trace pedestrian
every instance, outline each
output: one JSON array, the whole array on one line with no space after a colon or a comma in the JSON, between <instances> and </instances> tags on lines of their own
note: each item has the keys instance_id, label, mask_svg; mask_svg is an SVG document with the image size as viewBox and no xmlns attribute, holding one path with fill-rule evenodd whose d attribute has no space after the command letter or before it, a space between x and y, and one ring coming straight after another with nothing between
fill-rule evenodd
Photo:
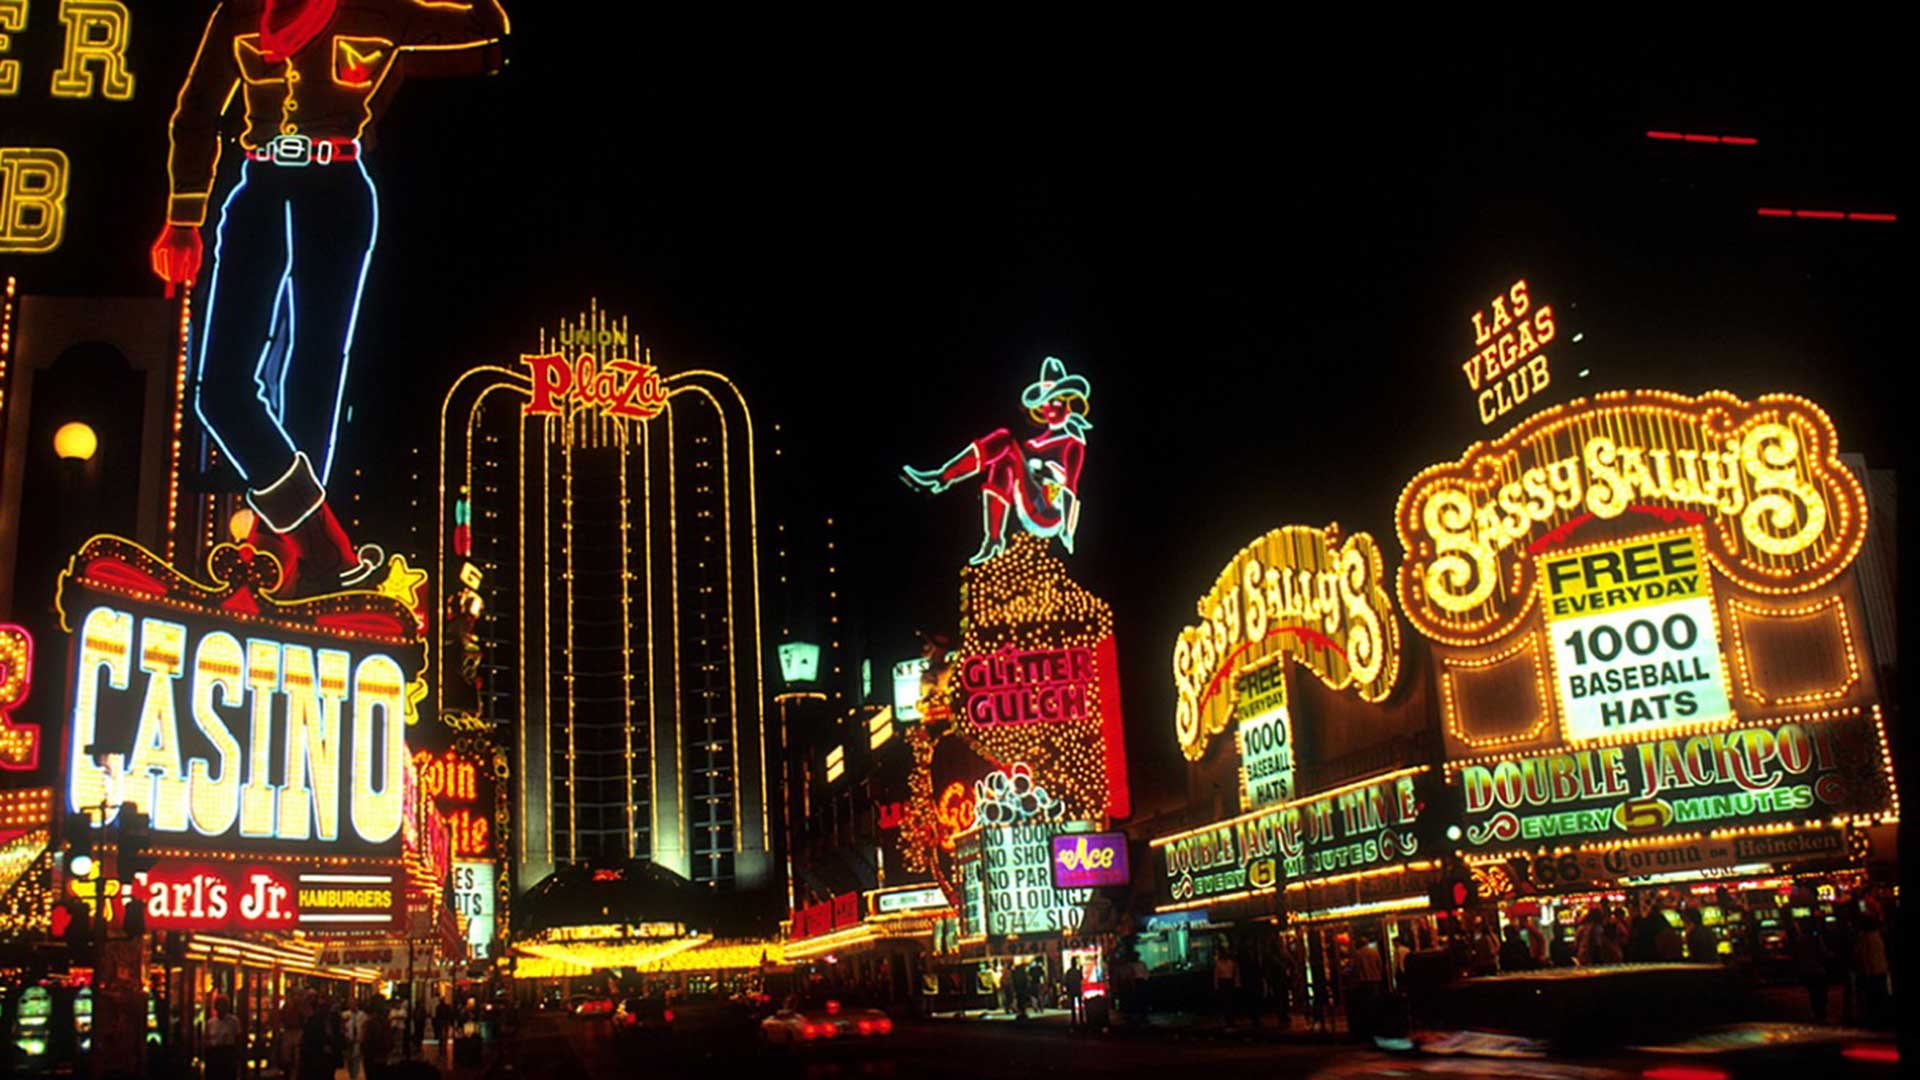
<instances>
[{"instance_id":1,"label":"pedestrian","mask_svg":"<svg viewBox=\"0 0 1920 1080\"><path fill-rule=\"evenodd\" d=\"M1230 949L1223 942L1215 951L1213 975L1213 984L1217 1005L1225 1027L1232 1029L1235 1021L1235 1001L1240 991L1240 983L1238 967Z\"/></svg>"},{"instance_id":2,"label":"pedestrian","mask_svg":"<svg viewBox=\"0 0 1920 1080\"><path fill-rule=\"evenodd\" d=\"M1686 958L1693 963L1717 963L1719 959L1717 939L1712 931L1705 926L1702 911L1697 907L1690 907L1683 912L1682 917L1688 928L1685 938Z\"/></svg>"},{"instance_id":3,"label":"pedestrian","mask_svg":"<svg viewBox=\"0 0 1920 1080\"><path fill-rule=\"evenodd\" d=\"M386 1080L390 1072L395 1043L389 1005L378 993L368 997L362 1007L362 1020L360 1025L362 1054L367 1080Z\"/></svg>"},{"instance_id":4,"label":"pedestrian","mask_svg":"<svg viewBox=\"0 0 1920 1080\"><path fill-rule=\"evenodd\" d=\"M1550 963L1555 967L1570 967L1575 966L1575 956L1573 947L1569 942L1566 934L1555 928L1549 948Z\"/></svg>"},{"instance_id":5,"label":"pedestrian","mask_svg":"<svg viewBox=\"0 0 1920 1080\"><path fill-rule=\"evenodd\" d=\"M454 1011L449 1001L443 996L438 1000L432 1015L434 1036L442 1056L446 1054L451 1042L451 1030L454 1020Z\"/></svg>"},{"instance_id":6,"label":"pedestrian","mask_svg":"<svg viewBox=\"0 0 1920 1080\"><path fill-rule=\"evenodd\" d=\"M1243 1011L1248 1017L1252 1026L1257 1029L1261 1026L1261 1019L1264 1012L1266 995L1265 966L1260 945L1256 943L1242 950L1239 957L1240 975L1240 995L1243 1002Z\"/></svg>"},{"instance_id":7,"label":"pedestrian","mask_svg":"<svg viewBox=\"0 0 1920 1080\"><path fill-rule=\"evenodd\" d=\"M1864 922L1853 946L1851 958L1851 972L1859 990L1859 1003L1862 1026L1882 1026L1890 1019L1884 1012L1891 995L1887 950L1879 921L1869 916Z\"/></svg>"},{"instance_id":8,"label":"pedestrian","mask_svg":"<svg viewBox=\"0 0 1920 1080\"><path fill-rule=\"evenodd\" d=\"M1349 991L1349 1032L1362 1039L1371 1038L1376 1026L1377 1013L1384 980L1383 961L1375 944L1369 936L1360 933L1357 937L1351 965L1351 985Z\"/></svg>"},{"instance_id":9,"label":"pedestrian","mask_svg":"<svg viewBox=\"0 0 1920 1080\"><path fill-rule=\"evenodd\" d=\"M363 1009L354 1006L349 998L343 1022L343 1033L342 1046L348 1080L361 1080L363 1069L362 1043L365 1015Z\"/></svg>"},{"instance_id":10,"label":"pedestrian","mask_svg":"<svg viewBox=\"0 0 1920 1080\"><path fill-rule=\"evenodd\" d=\"M1822 1024L1827 1022L1829 993L1828 978L1828 959L1823 944L1814 932L1811 919L1788 923L1788 950L1796 975L1808 993L1811 1016L1814 1022Z\"/></svg>"},{"instance_id":11,"label":"pedestrian","mask_svg":"<svg viewBox=\"0 0 1920 1080\"><path fill-rule=\"evenodd\" d=\"M1668 928L1665 920L1655 913L1650 902L1643 896L1638 902L1638 912L1630 923L1627 953L1628 960L1638 963L1660 960L1659 936L1663 928Z\"/></svg>"},{"instance_id":12,"label":"pedestrian","mask_svg":"<svg viewBox=\"0 0 1920 1080\"><path fill-rule=\"evenodd\" d=\"M1603 963L1603 940L1606 934L1606 917L1603 909L1596 907L1587 910L1580 920L1575 933L1575 959L1580 966L1591 966Z\"/></svg>"},{"instance_id":13,"label":"pedestrian","mask_svg":"<svg viewBox=\"0 0 1920 1080\"><path fill-rule=\"evenodd\" d=\"M1070 1025L1076 1028L1082 1026L1085 1021L1083 990L1084 975L1080 963L1070 963L1063 976L1070 1013Z\"/></svg>"},{"instance_id":14,"label":"pedestrian","mask_svg":"<svg viewBox=\"0 0 1920 1080\"><path fill-rule=\"evenodd\" d=\"M1483 918L1472 935L1472 951L1470 965L1470 973L1475 976L1490 975L1498 972L1499 939L1495 936L1490 922Z\"/></svg>"},{"instance_id":15,"label":"pedestrian","mask_svg":"<svg viewBox=\"0 0 1920 1080\"><path fill-rule=\"evenodd\" d=\"M216 994L213 1000L213 1015L204 1023L203 1040L205 1048L205 1080L236 1080L238 1073L241 1031L239 1019L234 1015L229 999L224 995Z\"/></svg>"},{"instance_id":16,"label":"pedestrian","mask_svg":"<svg viewBox=\"0 0 1920 1080\"><path fill-rule=\"evenodd\" d=\"M1660 962L1679 962L1685 958L1684 936L1674 924L1671 910L1662 909L1655 912L1658 922L1655 935L1655 955Z\"/></svg>"},{"instance_id":17,"label":"pedestrian","mask_svg":"<svg viewBox=\"0 0 1920 1080\"><path fill-rule=\"evenodd\" d=\"M296 1075L302 1080L333 1080L336 1069L334 1057L336 1052L331 1025L326 1010L315 993L310 991L307 999L306 1020L301 1030L299 1061Z\"/></svg>"},{"instance_id":18,"label":"pedestrian","mask_svg":"<svg viewBox=\"0 0 1920 1080\"><path fill-rule=\"evenodd\" d=\"M1499 969L1504 973L1508 973L1528 970L1533 967L1533 958L1531 952L1522 938L1520 928L1515 925L1508 925L1505 929L1505 941L1498 954Z\"/></svg>"},{"instance_id":19,"label":"pedestrian","mask_svg":"<svg viewBox=\"0 0 1920 1080\"><path fill-rule=\"evenodd\" d=\"M1413 950L1409 942L1412 933L1409 925L1403 922L1399 926L1393 938L1393 970L1396 981L1403 981L1406 976L1406 963Z\"/></svg>"},{"instance_id":20,"label":"pedestrian","mask_svg":"<svg viewBox=\"0 0 1920 1080\"><path fill-rule=\"evenodd\" d=\"M1298 999L1295 988L1299 970L1291 950L1283 943L1276 948L1274 956L1275 965L1272 969L1272 978L1275 989L1275 1003L1278 1025L1283 1031L1290 1028L1293 1005Z\"/></svg>"},{"instance_id":21,"label":"pedestrian","mask_svg":"<svg viewBox=\"0 0 1920 1080\"><path fill-rule=\"evenodd\" d=\"M289 990L284 998L277 1019L278 1054L280 1059L283 1075L289 1076L296 1075L301 1036L305 1020L298 991Z\"/></svg>"}]
</instances>

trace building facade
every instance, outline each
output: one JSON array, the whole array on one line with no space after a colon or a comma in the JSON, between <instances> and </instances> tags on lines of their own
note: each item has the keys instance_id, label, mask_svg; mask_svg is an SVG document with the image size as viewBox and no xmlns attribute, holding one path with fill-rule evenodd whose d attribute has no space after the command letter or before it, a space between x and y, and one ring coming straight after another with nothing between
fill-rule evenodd
<instances>
[{"instance_id":1,"label":"building facade","mask_svg":"<svg viewBox=\"0 0 1920 1080\"><path fill-rule=\"evenodd\" d=\"M458 378L444 402L441 426L440 611L466 604L468 619L451 619L437 646L441 716L456 722L466 713L508 747L513 834L507 841L517 891L524 891L562 866L643 861L709 887L751 890L772 884L767 729L754 426L744 395L724 375L701 371L660 374L636 347L627 326L593 309L540 340L540 351L514 366L478 366Z\"/></svg>"}]
</instances>

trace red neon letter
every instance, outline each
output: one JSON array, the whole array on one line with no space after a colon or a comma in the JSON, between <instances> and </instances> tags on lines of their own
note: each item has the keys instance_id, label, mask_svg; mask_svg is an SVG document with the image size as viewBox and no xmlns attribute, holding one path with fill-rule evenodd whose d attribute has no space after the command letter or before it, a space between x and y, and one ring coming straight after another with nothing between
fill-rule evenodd
<instances>
[{"instance_id":1,"label":"red neon letter","mask_svg":"<svg viewBox=\"0 0 1920 1080\"><path fill-rule=\"evenodd\" d=\"M524 409L524 415L558 415L561 411L553 399L556 395L565 397L573 385L573 373L563 355L556 353L536 356L523 356L522 361L529 365L532 384L532 397Z\"/></svg>"}]
</instances>

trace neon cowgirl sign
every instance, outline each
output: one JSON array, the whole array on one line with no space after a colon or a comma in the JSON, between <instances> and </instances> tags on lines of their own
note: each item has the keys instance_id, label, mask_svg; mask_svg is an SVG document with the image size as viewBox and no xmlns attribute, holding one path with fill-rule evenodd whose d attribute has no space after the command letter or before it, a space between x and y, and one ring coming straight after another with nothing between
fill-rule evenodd
<instances>
[{"instance_id":1,"label":"neon cowgirl sign","mask_svg":"<svg viewBox=\"0 0 1920 1080\"><path fill-rule=\"evenodd\" d=\"M219 207L213 265L197 359L195 409L210 437L247 486L246 499L256 515L256 542L276 555L284 575L280 586L308 595L371 577L381 560L373 546L356 552L326 500L360 304L379 230L379 197L367 169L365 136L392 93L380 91L408 54L429 49L439 55L496 44L509 30L499 2L431 3L406 0L234 0L215 7L169 123L167 222L151 250L152 267L169 286L195 281L204 255L200 230L207 221L221 149L221 118L237 100L244 114L239 179Z\"/></svg>"},{"instance_id":2,"label":"neon cowgirl sign","mask_svg":"<svg viewBox=\"0 0 1920 1080\"><path fill-rule=\"evenodd\" d=\"M936 470L903 469L903 480L911 485L937 494L965 480L980 476L984 534L981 547L969 562L978 565L1006 550L1008 515L1013 512L1026 532L1043 539L1056 536L1071 554L1079 515L1078 481L1086 452L1086 431L1092 427L1086 416L1090 385L1082 375L1069 375L1062 361L1048 356L1041 365L1039 377L1022 392L1022 403L1034 422L1047 428L1046 432L1017 442L1006 428L998 429L976 440Z\"/></svg>"},{"instance_id":3,"label":"neon cowgirl sign","mask_svg":"<svg viewBox=\"0 0 1920 1080\"><path fill-rule=\"evenodd\" d=\"M965 708L974 725L1015 724L1086 719L1089 713L1089 696L1092 691L1093 655L1088 648L1071 647L1058 649L1023 650L1003 649L989 655L967 657L960 665L960 682L967 696Z\"/></svg>"}]
</instances>

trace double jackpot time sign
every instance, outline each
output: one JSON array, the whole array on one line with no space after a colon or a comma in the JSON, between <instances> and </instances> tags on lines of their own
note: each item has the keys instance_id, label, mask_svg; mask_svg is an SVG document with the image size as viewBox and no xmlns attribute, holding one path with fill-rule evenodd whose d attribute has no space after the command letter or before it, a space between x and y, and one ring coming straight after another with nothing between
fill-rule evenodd
<instances>
[{"instance_id":1,"label":"double jackpot time sign","mask_svg":"<svg viewBox=\"0 0 1920 1080\"><path fill-rule=\"evenodd\" d=\"M60 580L59 608L72 635L66 746L66 809L114 822L124 801L150 815L154 850L164 857L147 884L161 903L159 925L294 925L324 928L391 926L402 899L396 869L407 797L406 724L421 659L416 613L397 596L364 591L283 603L263 591L275 575L266 559L230 545L217 548L208 561L214 584L192 581L132 543L105 537L89 541ZM403 590L410 575L402 569L394 575Z\"/></svg>"}]
</instances>

